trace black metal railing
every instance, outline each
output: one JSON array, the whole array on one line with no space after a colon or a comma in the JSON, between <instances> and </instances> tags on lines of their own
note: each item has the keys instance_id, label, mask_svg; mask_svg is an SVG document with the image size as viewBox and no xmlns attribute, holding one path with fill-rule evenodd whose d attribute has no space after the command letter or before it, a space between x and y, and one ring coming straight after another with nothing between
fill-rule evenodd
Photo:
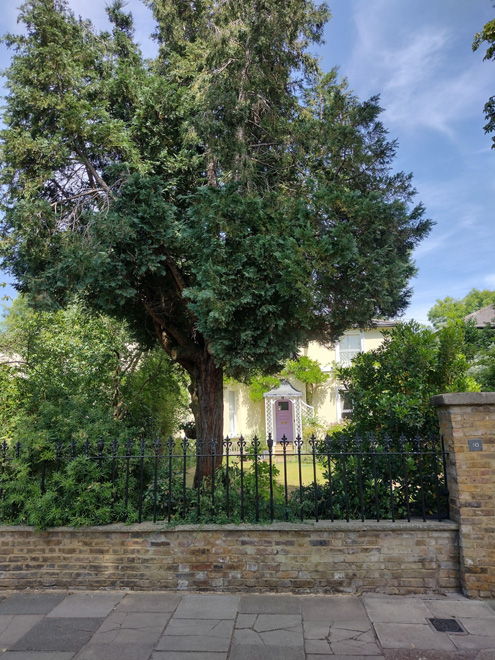
<instances>
[{"instance_id":1,"label":"black metal railing","mask_svg":"<svg viewBox=\"0 0 495 660\"><path fill-rule=\"evenodd\" d=\"M441 520L449 517L443 441L437 438L352 438L329 436L322 440L312 436L306 443L298 437L293 443L284 438L276 445L270 435L265 445L256 437L251 441L227 438L221 443L187 439L160 441L89 441L28 446L1 444L0 485L0 522L23 522L44 526L55 524L87 524L94 522L164 520L169 523L192 522L256 522L323 520L403 520L435 518Z\"/></svg>"}]
</instances>

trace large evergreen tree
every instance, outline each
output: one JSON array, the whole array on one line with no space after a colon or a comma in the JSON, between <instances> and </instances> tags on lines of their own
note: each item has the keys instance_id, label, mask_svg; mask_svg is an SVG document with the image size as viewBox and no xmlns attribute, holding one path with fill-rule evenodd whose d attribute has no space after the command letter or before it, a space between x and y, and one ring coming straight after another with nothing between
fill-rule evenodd
<instances>
[{"instance_id":1,"label":"large evergreen tree","mask_svg":"<svg viewBox=\"0 0 495 660\"><path fill-rule=\"evenodd\" d=\"M486 50L483 60L495 60L495 18L485 24L482 31L476 34L473 41L473 50L475 51L482 47L486 46ZM491 133L495 132L495 95L492 95L485 104L484 108L484 112L487 123L484 127L486 133ZM495 137L492 137L492 148L495 148Z\"/></svg>"},{"instance_id":2,"label":"large evergreen tree","mask_svg":"<svg viewBox=\"0 0 495 660\"><path fill-rule=\"evenodd\" d=\"M119 0L108 9L112 33L100 33L72 14L64 0L28 0L19 13L27 34L6 37L15 54L7 74L9 90L2 134L1 182L4 187L3 264L17 278L19 289L40 305L63 304L76 290L93 307L126 318L140 334L159 341L168 354L188 371L198 434L205 440L222 437L222 373L245 379L253 372L272 371L311 339L330 343L352 325L366 326L376 316L393 316L405 308L409 297L408 280L414 272L410 251L430 230L421 206L410 206L414 193L409 176L390 171L396 148L381 123L377 97L361 103L333 73L323 75L308 48L320 42L328 10L308 0L146 0L155 15L159 54L154 61L145 61L133 40L132 20Z\"/></svg>"}]
</instances>

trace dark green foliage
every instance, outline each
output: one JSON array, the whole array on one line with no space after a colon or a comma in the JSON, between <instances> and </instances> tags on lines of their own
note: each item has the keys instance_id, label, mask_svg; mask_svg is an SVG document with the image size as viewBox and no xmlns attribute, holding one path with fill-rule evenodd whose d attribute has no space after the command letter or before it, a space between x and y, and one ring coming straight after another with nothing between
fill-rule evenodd
<instances>
[{"instance_id":1,"label":"dark green foliage","mask_svg":"<svg viewBox=\"0 0 495 660\"><path fill-rule=\"evenodd\" d=\"M402 434L408 437L434 435L438 433L438 420L436 411L430 404L430 397L436 394L459 391L474 391L479 389L474 380L467 375L468 363L463 353L464 333L462 325L452 323L436 332L413 321L407 323L401 323L391 330L384 333L384 341L378 348L367 353L361 353L354 358L352 366L338 369L338 376L348 390L353 408L352 419L343 431L347 438L372 433L381 438L387 433L396 438Z\"/></svg>"},{"instance_id":2,"label":"dark green foliage","mask_svg":"<svg viewBox=\"0 0 495 660\"><path fill-rule=\"evenodd\" d=\"M487 46L487 49L483 59L486 60L495 60L495 19L493 19L484 25L482 32L476 34L473 43L473 50L475 51L482 46ZM491 133L495 132L495 94L489 98L484 107L484 111L487 122L484 128L486 133ZM493 140L492 148L495 148L495 137L491 139Z\"/></svg>"},{"instance_id":3,"label":"dark green foliage","mask_svg":"<svg viewBox=\"0 0 495 660\"><path fill-rule=\"evenodd\" d=\"M100 439L99 443L75 442L68 446L44 442L29 446L10 448L4 443L0 463L0 522L31 524L43 528L59 525L81 525L154 520L172 524L239 523L325 519L396 518L446 516L446 508L442 462L438 437L428 441L385 438L381 443L370 437L352 440L334 436L323 442L310 441L310 455L301 455L301 460L313 463L311 473L318 475L317 462L324 467L323 479L306 487L285 482L286 463L270 463L266 456L262 459L254 444L247 445L243 461L231 452L220 468L215 468L215 458L205 457L210 472L200 481L199 488L192 487L197 458L194 446L184 441L162 446L142 440L122 443Z\"/></svg>"},{"instance_id":4,"label":"dark green foliage","mask_svg":"<svg viewBox=\"0 0 495 660\"><path fill-rule=\"evenodd\" d=\"M181 466L172 472L172 487L170 499L170 524L225 523L265 523L270 521L270 475L268 462L258 462L257 475L258 484L256 488L255 464L250 460L243 465L242 489L243 495L241 497L241 474L240 463L230 464L228 472L225 465L215 472L215 489L212 497L212 477L206 477L201 481L198 504L198 491L188 486L184 491ZM168 520L169 512L169 492L170 486L168 466L161 470L159 477L157 514L159 519ZM273 486L274 510L274 519L282 521L285 517L285 509L282 486L275 482ZM152 518L153 506L153 484L150 484L145 499L147 516ZM271 473L274 480L279 476L280 472L274 465Z\"/></svg>"},{"instance_id":5,"label":"dark green foliage","mask_svg":"<svg viewBox=\"0 0 495 660\"><path fill-rule=\"evenodd\" d=\"M106 524L117 521L134 522L138 519L139 503L140 461L132 458L128 479L125 468L128 445L119 444L115 469L110 455L98 461L95 447L91 444L87 456L84 443L73 443L74 458L70 457L67 446L62 457L57 459L57 447L52 443L39 443L22 449L18 458L9 458L2 461L0 509L0 518L3 524L29 524L39 528L67 525L74 526ZM144 477L147 482L150 478L150 467L147 461ZM133 445L132 454L137 453Z\"/></svg>"},{"instance_id":6,"label":"dark green foliage","mask_svg":"<svg viewBox=\"0 0 495 660\"><path fill-rule=\"evenodd\" d=\"M396 146L381 123L377 97L361 103L333 73L323 75L308 48L320 41L329 10L308 0L251 2L204 0L191 3L147 0L157 20L158 58L145 62L133 39L132 20L118 1L108 9L112 33L97 33L88 22L77 20L63 0L33 0L22 5L20 19L27 33L5 38L15 55L7 72L8 92L1 139L1 182L3 186L2 263L17 279L19 288L38 306L66 304L76 291L91 308L126 319L139 341L157 341L190 374L192 401L198 432L207 437L222 437L222 370L244 381L260 372L275 372L309 340L332 342L351 326L365 327L375 317L392 316L404 309L410 297L408 282L415 269L409 255L431 228L420 205L415 206L411 176L391 171Z\"/></svg>"},{"instance_id":7,"label":"dark green foliage","mask_svg":"<svg viewBox=\"0 0 495 660\"><path fill-rule=\"evenodd\" d=\"M447 505L440 439L434 436L427 438L385 437L379 440L372 436L352 438L348 433L330 435L318 447L318 459L325 469L324 484L310 485L303 488L303 511L306 518L314 517L317 511L319 518L340 520L373 519L403 519L413 517L447 517ZM298 492L292 495L293 506L298 503L300 496Z\"/></svg>"}]
</instances>

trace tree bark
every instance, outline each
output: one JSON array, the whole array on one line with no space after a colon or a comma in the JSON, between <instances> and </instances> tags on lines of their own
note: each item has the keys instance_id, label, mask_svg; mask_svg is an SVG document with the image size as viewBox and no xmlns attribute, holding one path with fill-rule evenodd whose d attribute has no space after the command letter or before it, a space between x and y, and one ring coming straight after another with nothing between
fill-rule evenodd
<instances>
[{"instance_id":1,"label":"tree bark","mask_svg":"<svg viewBox=\"0 0 495 660\"><path fill-rule=\"evenodd\" d=\"M223 369L215 364L213 357L205 349L201 361L190 371L191 383L190 387L191 401L191 409L195 418L197 439L201 442L195 476L194 482L196 486L202 478L212 474L212 464L216 470L222 464L223 448Z\"/></svg>"}]
</instances>

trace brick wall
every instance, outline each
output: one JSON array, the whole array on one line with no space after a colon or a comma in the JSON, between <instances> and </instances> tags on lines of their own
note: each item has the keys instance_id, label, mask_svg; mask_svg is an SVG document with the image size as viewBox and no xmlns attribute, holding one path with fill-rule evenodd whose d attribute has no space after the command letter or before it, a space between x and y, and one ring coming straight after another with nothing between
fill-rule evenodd
<instances>
[{"instance_id":1,"label":"brick wall","mask_svg":"<svg viewBox=\"0 0 495 660\"><path fill-rule=\"evenodd\" d=\"M448 521L437 521L403 523L380 522L320 523L312 525L278 524L267 526L187 526L169 529L148 523L130 526L120 525L76 529L58 528L38 533L27 527L0 527L0 589L47 588L92 589L105 588L241 591L356 593L371 591L391 594L442 593L459 590L458 525Z\"/></svg>"},{"instance_id":2,"label":"brick wall","mask_svg":"<svg viewBox=\"0 0 495 660\"><path fill-rule=\"evenodd\" d=\"M495 393L459 393L434 396L431 400L438 408L441 433L444 437L446 449L449 453L447 471L450 496L451 519L460 524L460 562L462 587L467 596L479 598L495 598ZM475 447L470 448L469 440L477 441ZM481 451L472 451L481 447Z\"/></svg>"}]
</instances>

